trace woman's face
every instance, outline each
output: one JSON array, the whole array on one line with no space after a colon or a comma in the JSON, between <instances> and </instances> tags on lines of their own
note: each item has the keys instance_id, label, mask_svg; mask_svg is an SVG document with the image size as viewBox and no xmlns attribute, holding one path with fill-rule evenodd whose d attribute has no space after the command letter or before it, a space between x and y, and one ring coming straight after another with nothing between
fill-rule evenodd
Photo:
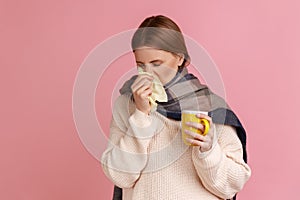
<instances>
[{"instance_id":1,"label":"woman's face","mask_svg":"<svg viewBox=\"0 0 300 200\"><path fill-rule=\"evenodd\" d=\"M135 57L136 61L138 67L141 67L144 71L149 73L154 74L159 78L163 85L164 85L170 81L174 78L177 72L178 68L178 66L182 65L182 64L184 60L183 56L176 55L172 53L162 50L160 50L148 47L141 47L143 48L136 49L134 52Z\"/></svg>"}]
</instances>

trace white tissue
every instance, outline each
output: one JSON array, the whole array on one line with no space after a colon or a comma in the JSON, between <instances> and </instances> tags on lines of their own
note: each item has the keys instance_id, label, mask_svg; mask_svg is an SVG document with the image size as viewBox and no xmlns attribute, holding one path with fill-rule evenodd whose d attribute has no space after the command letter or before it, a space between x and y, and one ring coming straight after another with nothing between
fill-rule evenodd
<instances>
[{"instance_id":1,"label":"white tissue","mask_svg":"<svg viewBox=\"0 0 300 200\"><path fill-rule=\"evenodd\" d=\"M154 78L153 81L153 85L152 92L151 96L148 97L151 105L151 110L154 111L156 110L157 106L156 99L159 102L168 102L167 95L163 86L163 85L160 80L156 75L146 72L144 72L142 68L139 67L138 69L138 73L141 74L146 74L152 76Z\"/></svg>"}]
</instances>

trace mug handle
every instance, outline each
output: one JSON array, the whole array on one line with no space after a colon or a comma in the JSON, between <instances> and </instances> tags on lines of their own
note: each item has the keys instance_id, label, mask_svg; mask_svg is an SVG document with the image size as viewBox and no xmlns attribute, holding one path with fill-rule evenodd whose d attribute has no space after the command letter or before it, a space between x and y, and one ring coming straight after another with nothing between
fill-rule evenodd
<instances>
[{"instance_id":1,"label":"mug handle","mask_svg":"<svg viewBox=\"0 0 300 200\"><path fill-rule=\"evenodd\" d=\"M204 118L200 119L200 123L204 125L204 132L201 134L204 136L207 134L210 128L210 127L209 123L207 119L202 119Z\"/></svg>"}]
</instances>

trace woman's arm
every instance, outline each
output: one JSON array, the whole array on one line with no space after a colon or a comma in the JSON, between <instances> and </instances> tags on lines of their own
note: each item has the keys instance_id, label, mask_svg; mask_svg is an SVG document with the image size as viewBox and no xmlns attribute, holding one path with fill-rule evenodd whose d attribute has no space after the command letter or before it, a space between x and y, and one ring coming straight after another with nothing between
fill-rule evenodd
<instances>
[{"instance_id":1,"label":"woman's arm","mask_svg":"<svg viewBox=\"0 0 300 200\"><path fill-rule=\"evenodd\" d=\"M209 191L218 196L225 199L229 199L233 197L236 193L240 191L249 178L251 174L251 170L249 166L243 161L243 154L242 145L236 133L235 128L225 125L220 125L216 124L215 129L216 127L215 137L218 137L217 143L213 147L209 152L200 153L198 147L194 147L192 156L194 165L201 180L203 184Z\"/></svg>"},{"instance_id":2,"label":"woman's arm","mask_svg":"<svg viewBox=\"0 0 300 200\"><path fill-rule=\"evenodd\" d=\"M110 127L110 135L108 147L102 155L101 161L104 172L109 179L116 185L122 188L129 188L133 186L140 176L140 174L146 165L148 160L147 149L152 136L155 131L152 121L152 117L136 109L130 115L130 106L132 102L128 96L121 96L116 101L115 106L113 111L113 115Z\"/></svg>"}]
</instances>

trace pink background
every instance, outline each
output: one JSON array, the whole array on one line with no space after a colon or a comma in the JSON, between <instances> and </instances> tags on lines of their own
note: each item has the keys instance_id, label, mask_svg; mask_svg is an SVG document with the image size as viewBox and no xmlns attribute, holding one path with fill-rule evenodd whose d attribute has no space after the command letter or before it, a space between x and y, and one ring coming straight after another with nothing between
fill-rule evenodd
<instances>
[{"instance_id":1,"label":"pink background","mask_svg":"<svg viewBox=\"0 0 300 200\"><path fill-rule=\"evenodd\" d=\"M86 149L79 139L72 116L72 91L77 72L84 59L95 46L114 34L137 27L144 18L154 14L163 14L170 17L179 24L185 34L197 40L209 52L219 69L225 84L227 100L239 116L248 132L248 145L249 163L253 171L252 177L243 190L238 194L239 199L249 200L256 199L294 199L298 198L300 160L297 155L300 138L299 117L297 111L300 111L299 79L300 71L300 2L295 0L279 1L257 0L245 2L236 0L220 1L195 1L191 2L174 0L164 1L160 0L144 1L82 1L46 1L30 0L26 1L0 0L0 52L1 80L0 88L1 94L0 159L0 199L19 200L67 200L89 200L110 199L112 194L112 184L104 175L98 161ZM104 130L108 128L110 106L102 110L101 99L109 90L99 87L96 97L98 120L105 124ZM130 69L131 65L125 62L122 67L123 72ZM109 74L116 81L116 71ZM108 77L102 84L110 85Z\"/></svg>"}]
</instances>

